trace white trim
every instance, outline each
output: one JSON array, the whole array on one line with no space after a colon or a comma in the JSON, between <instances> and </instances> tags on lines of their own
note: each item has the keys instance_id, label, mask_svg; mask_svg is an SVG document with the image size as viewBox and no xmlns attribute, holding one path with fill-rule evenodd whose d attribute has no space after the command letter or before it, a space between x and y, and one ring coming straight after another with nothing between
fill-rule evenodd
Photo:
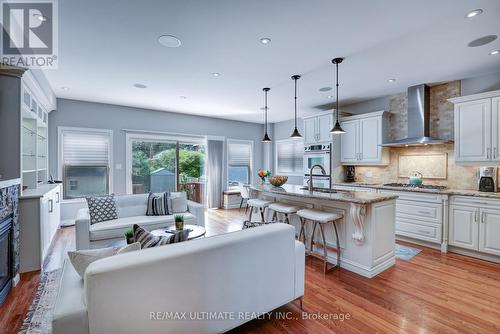
<instances>
[{"instance_id":1,"label":"white trim","mask_svg":"<svg viewBox=\"0 0 500 334\"><path fill-rule=\"evenodd\" d=\"M463 96L456 97L448 99L448 101L454 104L470 101L478 100L488 98L492 98L500 96L500 90L494 90L496 91L492 91L475 94L471 95Z\"/></svg>"},{"instance_id":2,"label":"white trim","mask_svg":"<svg viewBox=\"0 0 500 334\"><path fill-rule=\"evenodd\" d=\"M226 142L225 143L225 152L226 150L225 159L225 173L226 189L234 189L234 187L229 187L228 173L229 163L229 145L232 143L250 144L251 146L250 168L249 183L249 184L253 184L254 180L254 160L255 156L254 147L254 140L243 140L239 139L227 138Z\"/></svg>"},{"instance_id":3,"label":"white trim","mask_svg":"<svg viewBox=\"0 0 500 334\"><path fill-rule=\"evenodd\" d=\"M296 176L303 177L304 173L303 168L302 168L301 172L295 173L288 173L280 172L278 169L278 144L281 143L293 143L302 142L302 146L304 146L304 140L299 140L292 138L288 138L286 139L276 140L274 143L274 165L275 175L292 176Z\"/></svg>"},{"instance_id":4,"label":"white trim","mask_svg":"<svg viewBox=\"0 0 500 334\"><path fill-rule=\"evenodd\" d=\"M339 118L340 121L349 121L353 120L364 119L370 117L375 117L382 116L387 112L383 110L380 111L378 111L367 113L359 114L350 116L340 117Z\"/></svg>"},{"instance_id":5,"label":"white trim","mask_svg":"<svg viewBox=\"0 0 500 334\"><path fill-rule=\"evenodd\" d=\"M63 156L62 147L62 143L63 133L66 131L71 131L87 133L103 133L108 135L110 139L109 146L109 177L109 193L114 193L114 168L113 159L114 155L113 142L114 141L113 130L109 129L93 128L76 127L58 126L57 128L58 132L57 149L57 167L58 179L63 180L62 163ZM74 199L66 200L63 198L60 202L70 202L76 200Z\"/></svg>"},{"instance_id":6,"label":"white trim","mask_svg":"<svg viewBox=\"0 0 500 334\"><path fill-rule=\"evenodd\" d=\"M45 92L41 87L38 81L30 69L23 74L22 79L23 83L34 96L36 96L36 100L40 103L47 113L49 113L54 110L55 110L56 106L56 100L55 95L48 96Z\"/></svg>"},{"instance_id":7,"label":"white trim","mask_svg":"<svg viewBox=\"0 0 500 334\"><path fill-rule=\"evenodd\" d=\"M179 138L178 137L186 138L190 139L195 140L199 139L206 140L207 136L203 135L191 134L181 133L171 132L159 131L149 130L127 129L123 129L121 130L125 132L128 134L134 134L138 135L140 134L144 135L148 135L153 138L155 137L153 136L168 137L175 138L176 142Z\"/></svg>"}]
</instances>

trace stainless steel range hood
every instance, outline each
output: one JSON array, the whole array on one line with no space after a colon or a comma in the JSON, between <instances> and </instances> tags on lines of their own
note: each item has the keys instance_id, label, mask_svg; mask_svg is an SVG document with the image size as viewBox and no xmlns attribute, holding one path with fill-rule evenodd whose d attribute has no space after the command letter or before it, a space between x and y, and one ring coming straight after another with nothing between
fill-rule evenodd
<instances>
[{"instance_id":1,"label":"stainless steel range hood","mask_svg":"<svg viewBox=\"0 0 500 334\"><path fill-rule=\"evenodd\" d=\"M449 140L430 137L430 103L429 86L423 84L421 85L413 86L408 88L407 99L407 117L408 137L390 143L382 144L382 146L388 147L411 146L409 145L416 146L432 144L440 144L449 143Z\"/></svg>"}]
</instances>

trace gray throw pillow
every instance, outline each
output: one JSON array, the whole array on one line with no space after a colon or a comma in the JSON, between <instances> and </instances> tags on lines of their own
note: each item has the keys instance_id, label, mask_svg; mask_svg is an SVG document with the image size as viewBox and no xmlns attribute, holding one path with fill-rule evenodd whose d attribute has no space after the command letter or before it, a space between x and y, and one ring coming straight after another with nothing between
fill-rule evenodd
<instances>
[{"instance_id":1,"label":"gray throw pillow","mask_svg":"<svg viewBox=\"0 0 500 334\"><path fill-rule=\"evenodd\" d=\"M87 202L89 210L90 224L98 223L104 221L116 219L118 218L114 194L109 195L96 197L86 197Z\"/></svg>"},{"instance_id":2,"label":"gray throw pillow","mask_svg":"<svg viewBox=\"0 0 500 334\"><path fill-rule=\"evenodd\" d=\"M187 198L187 196L185 192L171 192L170 195L170 208L171 213L183 213L187 211L188 211Z\"/></svg>"},{"instance_id":3,"label":"gray throw pillow","mask_svg":"<svg viewBox=\"0 0 500 334\"><path fill-rule=\"evenodd\" d=\"M85 250L73 251L68 251L68 256L71 263L79 275L83 278L85 271L90 264L100 259L119 254L121 254L142 249L139 243L133 243L123 247L110 247L106 248Z\"/></svg>"}]
</instances>

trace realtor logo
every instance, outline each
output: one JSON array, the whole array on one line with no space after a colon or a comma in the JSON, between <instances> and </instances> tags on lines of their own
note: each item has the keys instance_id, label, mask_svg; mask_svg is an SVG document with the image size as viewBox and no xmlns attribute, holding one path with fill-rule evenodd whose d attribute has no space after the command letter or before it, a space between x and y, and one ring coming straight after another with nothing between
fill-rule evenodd
<instances>
[{"instance_id":1,"label":"realtor logo","mask_svg":"<svg viewBox=\"0 0 500 334\"><path fill-rule=\"evenodd\" d=\"M29 1L15 0L0 0L1 8L1 22L2 30L0 47L1 63L16 66L28 68L57 68L57 4L56 0L33 0Z\"/></svg>"}]
</instances>

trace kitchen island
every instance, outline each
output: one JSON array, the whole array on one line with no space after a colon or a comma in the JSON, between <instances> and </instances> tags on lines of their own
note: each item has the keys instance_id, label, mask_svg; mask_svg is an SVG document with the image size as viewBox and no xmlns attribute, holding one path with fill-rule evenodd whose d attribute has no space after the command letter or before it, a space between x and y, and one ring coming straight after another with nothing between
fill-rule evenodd
<instances>
[{"instance_id":1,"label":"kitchen island","mask_svg":"<svg viewBox=\"0 0 500 334\"><path fill-rule=\"evenodd\" d=\"M274 187L270 185L251 186L252 191L256 193L259 198L291 204L305 208L311 208L340 214L344 217L337 226L341 251L340 267L366 277L371 278L395 264L395 208L397 196L391 195L366 192L338 191L332 192L304 190L302 186L294 185L285 185L281 187ZM327 250L336 246L335 234L331 224L326 224L325 229ZM318 233L316 232L314 252L323 253L322 244ZM294 225L298 235L300 228L300 219L295 215L291 215L290 223ZM312 224L306 223L307 248L308 248L312 231ZM336 252L328 250L328 259L330 263L336 264ZM270 218L272 214L268 209L265 217Z\"/></svg>"}]
</instances>

